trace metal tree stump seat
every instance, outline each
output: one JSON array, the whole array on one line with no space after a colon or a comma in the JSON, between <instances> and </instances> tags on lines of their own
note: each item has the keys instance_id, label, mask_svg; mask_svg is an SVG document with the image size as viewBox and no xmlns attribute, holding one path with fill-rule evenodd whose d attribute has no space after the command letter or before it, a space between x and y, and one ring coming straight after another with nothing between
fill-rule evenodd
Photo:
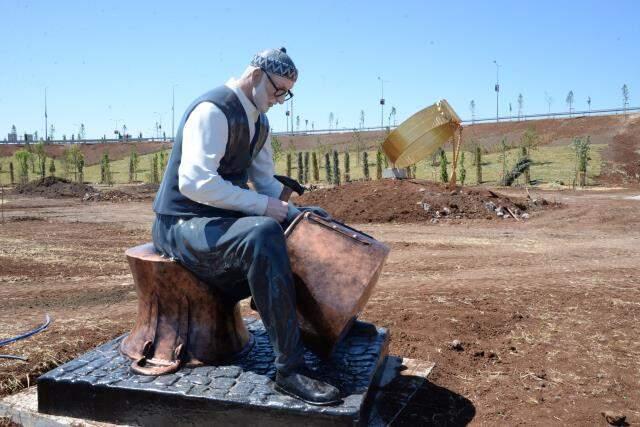
<instances>
[{"instance_id":1,"label":"metal tree stump seat","mask_svg":"<svg viewBox=\"0 0 640 427\"><path fill-rule=\"evenodd\" d=\"M153 244L149 243L128 249L125 254L128 260L135 283L138 300L138 310L135 324L131 332L122 342L120 352L133 360L131 368L135 373L146 375L160 375L175 372L182 366L216 365L231 361L251 349L253 338L246 328L241 316L238 301L231 301L201 281L192 273L177 262L156 254Z\"/></svg>"}]
</instances>

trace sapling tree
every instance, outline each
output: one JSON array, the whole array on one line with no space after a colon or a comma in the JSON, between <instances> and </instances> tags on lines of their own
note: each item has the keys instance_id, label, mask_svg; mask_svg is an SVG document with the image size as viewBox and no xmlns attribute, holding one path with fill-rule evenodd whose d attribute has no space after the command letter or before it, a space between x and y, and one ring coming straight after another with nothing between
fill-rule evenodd
<instances>
[{"instance_id":1,"label":"sapling tree","mask_svg":"<svg viewBox=\"0 0 640 427\"><path fill-rule=\"evenodd\" d=\"M64 151L65 159L65 165L68 172L73 172L74 176L74 180L79 182L79 170L80 160L84 161L84 157L82 153L77 145L73 145L72 147Z\"/></svg>"},{"instance_id":2,"label":"sapling tree","mask_svg":"<svg viewBox=\"0 0 640 427\"><path fill-rule=\"evenodd\" d=\"M303 182L308 183L310 179L309 169L310 165L310 156L308 151L307 150L304 154L304 177Z\"/></svg>"},{"instance_id":3,"label":"sapling tree","mask_svg":"<svg viewBox=\"0 0 640 427\"><path fill-rule=\"evenodd\" d=\"M341 184L341 175L339 163L339 154L337 150L333 150L333 182L336 186Z\"/></svg>"},{"instance_id":4,"label":"sapling tree","mask_svg":"<svg viewBox=\"0 0 640 427\"><path fill-rule=\"evenodd\" d=\"M56 168L55 166L55 162L53 158L50 161L49 168L49 172L50 176L55 177Z\"/></svg>"},{"instance_id":5,"label":"sapling tree","mask_svg":"<svg viewBox=\"0 0 640 427\"><path fill-rule=\"evenodd\" d=\"M330 154L327 152L325 152L324 167L325 165L325 176L327 183L331 184L332 182L332 175L330 163Z\"/></svg>"},{"instance_id":6,"label":"sapling tree","mask_svg":"<svg viewBox=\"0 0 640 427\"><path fill-rule=\"evenodd\" d=\"M446 183L448 183L449 179L449 177L447 169L447 159L446 154L444 150L443 149L440 153L440 178L441 182Z\"/></svg>"},{"instance_id":7,"label":"sapling tree","mask_svg":"<svg viewBox=\"0 0 640 427\"><path fill-rule=\"evenodd\" d=\"M590 137L588 136L585 138L575 138L572 144L576 157L576 163L575 167L577 172L577 177L578 181L581 186L586 186L586 179L588 162L590 159L589 155L590 149Z\"/></svg>"},{"instance_id":8,"label":"sapling tree","mask_svg":"<svg viewBox=\"0 0 640 427\"><path fill-rule=\"evenodd\" d=\"M476 167L476 180L477 184L481 184L482 182L482 153L480 145L476 145L475 152L474 160Z\"/></svg>"},{"instance_id":9,"label":"sapling tree","mask_svg":"<svg viewBox=\"0 0 640 427\"><path fill-rule=\"evenodd\" d=\"M158 158L158 154L156 153L150 157L150 171L148 175L149 183L154 184L158 184L159 182L159 177Z\"/></svg>"},{"instance_id":10,"label":"sapling tree","mask_svg":"<svg viewBox=\"0 0 640 427\"><path fill-rule=\"evenodd\" d=\"M464 151L462 151L460 156L460 160L458 165L459 171L459 179L462 187L464 185L466 178L466 170L464 162L465 162L465 155Z\"/></svg>"},{"instance_id":11,"label":"sapling tree","mask_svg":"<svg viewBox=\"0 0 640 427\"><path fill-rule=\"evenodd\" d=\"M626 116L627 109L629 102L629 98L630 96L628 87L625 83L622 87L622 89L623 109Z\"/></svg>"},{"instance_id":12,"label":"sapling tree","mask_svg":"<svg viewBox=\"0 0 640 427\"><path fill-rule=\"evenodd\" d=\"M526 185L529 185L531 180L530 175L530 170L528 166L524 169L523 174L524 180ZM521 146L521 152L520 159L527 159L529 158L529 154L528 150L526 146Z\"/></svg>"},{"instance_id":13,"label":"sapling tree","mask_svg":"<svg viewBox=\"0 0 640 427\"><path fill-rule=\"evenodd\" d=\"M78 160L77 168L78 172L78 180L79 184L84 182L84 167L85 163L84 158L81 154L81 156Z\"/></svg>"},{"instance_id":14,"label":"sapling tree","mask_svg":"<svg viewBox=\"0 0 640 427\"><path fill-rule=\"evenodd\" d=\"M368 151L364 150L362 154L362 161L363 175L365 180L370 180L369 167L368 155Z\"/></svg>"},{"instance_id":15,"label":"sapling tree","mask_svg":"<svg viewBox=\"0 0 640 427\"><path fill-rule=\"evenodd\" d=\"M571 89L567 95L566 100L569 110L569 117L571 117L572 110L572 106L574 101L574 94L572 90Z\"/></svg>"},{"instance_id":16,"label":"sapling tree","mask_svg":"<svg viewBox=\"0 0 640 427\"><path fill-rule=\"evenodd\" d=\"M520 93L518 96L517 100L518 104L518 120L521 120L523 113L523 105L524 101L523 99L523 95Z\"/></svg>"},{"instance_id":17,"label":"sapling tree","mask_svg":"<svg viewBox=\"0 0 640 427\"><path fill-rule=\"evenodd\" d=\"M18 163L19 171L18 169L19 175L19 180L20 184L25 184L28 182L29 166L29 159L32 155L27 150L21 149L16 151L14 155Z\"/></svg>"},{"instance_id":18,"label":"sapling tree","mask_svg":"<svg viewBox=\"0 0 640 427\"><path fill-rule=\"evenodd\" d=\"M312 153L312 158L313 178L316 183L320 180L318 158L317 159L317 154L314 150Z\"/></svg>"},{"instance_id":19,"label":"sapling tree","mask_svg":"<svg viewBox=\"0 0 640 427\"><path fill-rule=\"evenodd\" d=\"M529 127L524 133L520 140L521 152L521 158L529 159L533 151L537 150L541 142L541 138L533 127ZM526 183L529 184L531 180L530 173L531 171L530 166L527 166L523 173L524 177ZM532 165L532 162L527 163Z\"/></svg>"},{"instance_id":20,"label":"sapling tree","mask_svg":"<svg viewBox=\"0 0 640 427\"><path fill-rule=\"evenodd\" d=\"M349 182L351 181L350 174L350 155L348 149L346 149L344 154L344 158L345 178L345 182Z\"/></svg>"},{"instance_id":21,"label":"sapling tree","mask_svg":"<svg viewBox=\"0 0 640 427\"><path fill-rule=\"evenodd\" d=\"M113 180L112 173L110 167L110 160L109 155L107 151L105 151L102 156L100 164L101 172L101 183L111 186L113 184Z\"/></svg>"},{"instance_id":22,"label":"sapling tree","mask_svg":"<svg viewBox=\"0 0 640 427\"><path fill-rule=\"evenodd\" d=\"M43 141L36 144L34 151L35 155L37 159L38 169L40 173L41 178L44 179L46 174L46 158L47 160Z\"/></svg>"},{"instance_id":23,"label":"sapling tree","mask_svg":"<svg viewBox=\"0 0 640 427\"><path fill-rule=\"evenodd\" d=\"M381 150L379 149L376 153L376 179L378 180L382 179L383 159L383 154Z\"/></svg>"},{"instance_id":24,"label":"sapling tree","mask_svg":"<svg viewBox=\"0 0 640 427\"><path fill-rule=\"evenodd\" d=\"M278 162L282 156L283 155L283 151L282 144L278 137L274 135L271 137L272 157L274 164Z\"/></svg>"},{"instance_id":25,"label":"sapling tree","mask_svg":"<svg viewBox=\"0 0 640 427\"><path fill-rule=\"evenodd\" d=\"M507 166L508 150L508 146L506 142L506 138L501 139L500 150L500 154L499 158L502 164L502 171L501 180L505 180L504 179L507 173Z\"/></svg>"},{"instance_id":26,"label":"sapling tree","mask_svg":"<svg viewBox=\"0 0 640 427\"><path fill-rule=\"evenodd\" d=\"M297 155L297 178L298 182L303 183L304 183L304 179L303 160L303 156L302 152L298 152Z\"/></svg>"},{"instance_id":27,"label":"sapling tree","mask_svg":"<svg viewBox=\"0 0 640 427\"><path fill-rule=\"evenodd\" d=\"M34 153L33 147L29 144L27 140L25 134L25 148L27 152L29 152L30 155L28 159L32 174L36 174L36 156Z\"/></svg>"},{"instance_id":28,"label":"sapling tree","mask_svg":"<svg viewBox=\"0 0 640 427\"><path fill-rule=\"evenodd\" d=\"M137 172L139 165L139 158L136 147L134 144L131 149L129 160L129 183L133 182L137 180Z\"/></svg>"}]
</instances>

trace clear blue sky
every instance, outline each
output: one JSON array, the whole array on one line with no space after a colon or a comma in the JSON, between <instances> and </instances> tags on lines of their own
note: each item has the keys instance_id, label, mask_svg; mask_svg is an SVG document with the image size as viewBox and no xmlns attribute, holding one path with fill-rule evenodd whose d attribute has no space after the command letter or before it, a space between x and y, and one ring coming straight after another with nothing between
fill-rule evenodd
<instances>
[{"instance_id":1,"label":"clear blue sky","mask_svg":"<svg viewBox=\"0 0 640 427\"><path fill-rule=\"evenodd\" d=\"M640 1L571 1L501 2L456 1L440 2L414 1L233 1L30 1L0 0L0 140L15 123L19 134L36 131L43 135L43 93L48 88L49 123L54 123L57 137L77 133L80 122L85 124L89 138L112 134L115 124L125 123L132 134L152 135L155 120L161 120L168 136L171 132L171 89L176 84L176 124L189 102L201 93L239 75L257 50L285 45L301 73L295 89L294 114L315 123L315 128L327 128L330 111L338 118L340 126L358 126L360 110L365 110L366 127L380 124L380 75L386 82L384 87L387 103L385 114L395 105L398 122L439 99L446 98L464 119L470 117L469 102L475 99L477 117L495 116L495 58L500 65L501 114L508 114L508 101L517 111L517 95L523 93L525 113L546 112L545 92L553 98L552 111L566 110L565 98L570 89L575 92L575 109L587 108L586 97L591 96L593 109L621 106L621 85L629 85L632 106L640 105ZM275 130L285 130L285 107L277 106L268 113Z\"/></svg>"}]
</instances>

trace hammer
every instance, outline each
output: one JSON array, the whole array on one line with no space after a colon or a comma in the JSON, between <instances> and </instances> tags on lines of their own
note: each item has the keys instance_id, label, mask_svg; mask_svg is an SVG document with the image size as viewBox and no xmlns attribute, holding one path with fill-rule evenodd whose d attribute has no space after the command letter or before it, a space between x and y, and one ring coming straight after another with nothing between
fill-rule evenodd
<instances>
[{"instance_id":1,"label":"hammer","mask_svg":"<svg viewBox=\"0 0 640 427\"><path fill-rule=\"evenodd\" d=\"M279 197L280 200L285 201L289 200L293 192L298 193L296 194L301 195L305 192L305 188L299 183L295 180L287 176L275 175L274 176L284 187Z\"/></svg>"}]
</instances>

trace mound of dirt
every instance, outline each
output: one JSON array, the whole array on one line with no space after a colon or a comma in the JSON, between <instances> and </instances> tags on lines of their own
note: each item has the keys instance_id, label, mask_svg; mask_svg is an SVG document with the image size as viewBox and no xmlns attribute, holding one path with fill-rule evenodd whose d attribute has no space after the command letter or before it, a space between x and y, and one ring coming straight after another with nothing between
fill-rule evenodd
<instances>
[{"instance_id":1,"label":"mound of dirt","mask_svg":"<svg viewBox=\"0 0 640 427\"><path fill-rule=\"evenodd\" d=\"M150 200L154 198L159 186L158 184L150 184L147 183L139 185L123 187L121 189L117 189L101 191L97 191L92 193L88 193L83 197L83 201L109 201L118 203L123 202Z\"/></svg>"},{"instance_id":2,"label":"mound of dirt","mask_svg":"<svg viewBox=\"0 0 640 427\"><path fill-rule=\"evenodd\" d=\"M38 196L49 198L82 197L87 193L91 193L96 191L92 186L84 184L73 182L63 178L55 177L45 177L45 178L30 182L26 184L19 184L13 189L14 194L18 194Z\"/></svg>"},{"instance_id":3,"label":"mound of dirt","mask_svg":"<svg viewBox=\"0 0 640 427\"><path fill-rule=\"evenodd\" d=\"M139 200L142 198L124 191L116 190L107 190L105 191L88 193L83 197L82 201L109 201L118 203L119 202L127 202Z\"/></svg>"},{"instance_id":4,"label":"mound of dirt","mask_svg":"<svg viewBox=\"0 0 640 427\"><path fill-rule=\"evenodd\" d=\"M349 223L394 222L406 223L428 221L436 222L443 219L527 219L531 211L542 209L553 205L542 199L511 198L486 189L459 188L455 191L449 190L442 185L433 182L421 180L385 180L376 181L358 181L331 188L307 192L302 196L295 199L295 203L302 206L314 205L322 207L337 219Z\"/></svg>"}]
</instances>

